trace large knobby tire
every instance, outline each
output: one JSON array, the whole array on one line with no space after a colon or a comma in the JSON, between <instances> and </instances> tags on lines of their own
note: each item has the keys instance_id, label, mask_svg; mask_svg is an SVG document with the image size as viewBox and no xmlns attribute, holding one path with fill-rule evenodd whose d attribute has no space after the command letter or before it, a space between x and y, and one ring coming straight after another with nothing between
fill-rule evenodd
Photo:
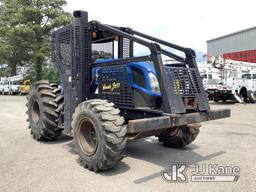
<instances>
[{"instance_id":1,"label":"large knobby tire","mask_svg":"<svg viewBox=\"0 0 256 192\"><path fill-rule=\"evenodd\" d=\"M35 139L39 141L44 140L53 140L61 135L63 129L58 127L58 121L62 110L63 104L63 97L64 96L60 95L61 90L57 84L51 84L47 81L42 80L34 83L31 90L27 96L27 103L26 105L28 110L26 112L28 116L29 128L31 129L31 133Z\"/></svg>"},{"instance_id":2,"label":"large knobby tire","mask_svg":"<svg viewBox=\"0 0 256 192\"><path fill-rule=\"evenodd\" d=\"M247 93L247 97L249 102L252 103L256 103L256 94L252 91L249 90Z\"/></svg>"},{"instance_id":3,"label":"large knobby tire","mask_svg":"<svg viewBox=\"0 0 256 192\"><path fill-rule=\"evenodd\" d=\"M114 104L110 103L105 100L96 99L86 101L78 105L73 115L72 122L72 127L74 131L74 142L76 150L80 157L80 161L83 166L91 171L97 172L107 170L113 167L123 158L126 147L127 141L126 133L127 131L127 127L124 123L124 118L119 115L120 112L119 109L114 108Z\"/></svg>"},{"instance_id":4,"label":"large knobby tire","mask_svg":"<svg viewBox=\"0 0 256 192\"><path fill-rule=\"evenodd\" d=\"M167 131L160 134L158 137L159 142L163 142L164 146L175 148L183 148L187 145L193 142L196 138L200 131L199 128L195 128L184 126L183 127L175 129L174 131L170 132Z\"/></svg>"}]
</instances>

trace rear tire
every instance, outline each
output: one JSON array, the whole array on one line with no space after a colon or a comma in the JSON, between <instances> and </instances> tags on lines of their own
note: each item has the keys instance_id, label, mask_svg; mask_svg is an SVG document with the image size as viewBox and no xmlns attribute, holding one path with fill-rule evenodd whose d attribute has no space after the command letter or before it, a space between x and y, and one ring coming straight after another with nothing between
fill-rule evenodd
<instances>
[{"instance_id":1,"label":"rear tire","mask_svg":"<svg viewBox=\"0 0 256 192\"><path fill-rule=\"evenodd\" d=\"M256 96L254 92L249 90L247 93L247 97L249 102L252 103L256 103Z\"/></svg>"},{"instance_id":2,"label":"rear tire","mask_svg":"<svg viewBox=\"0 0 256 192\"><path fill-rule=\"evenodd\" d=\"M110 103L105 100L96 99L86 101L78 105L73 115L72 126L74 133L74 141L76 150L80 157L80 161L83 166L91 171L97 172L107 170L113 167L123 158L126 147L127 141L126 133L127 129L126 125L123 125L125 119L118 114L120 113L119 109L114 108L114 104Z\"/></svg>"},{"instance_id":3,"label":"rear tire","mask_svg":"<svg viewBox=\"0 0 256 192\"><path fill-rule=\"evenodd\" d=\"M58 127L58 121L60 116L61 110L60 108L63 106L63 97L60 93L60 89L51 86L48 81L43 80L34 83L31 90L27 96L27 108L28 108L27 112L28 116L29 128L31 128L31 133L36 140L53 140L62 134L62 129Z\"/></svg>"},{"instance_id":4,"label":"rear tire","mask_svg":"<svg viewBox=\"0 0 256 192\"><path fill-rule=\"evenodd\" d=\"M161 133L158 137L159 142L163 142L163 145L168 147L177 148L183 148L187 145L193 142L196 138L200 131L199 128L190 128L186 126L183 127L179 128L178 128L172 132L165 132Z\"/></svg>"}]
</instances>

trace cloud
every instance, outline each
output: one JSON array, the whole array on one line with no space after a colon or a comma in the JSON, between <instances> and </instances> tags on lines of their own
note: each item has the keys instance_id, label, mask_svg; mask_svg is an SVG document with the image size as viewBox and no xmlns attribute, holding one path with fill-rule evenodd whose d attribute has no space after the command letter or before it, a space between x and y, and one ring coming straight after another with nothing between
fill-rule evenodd
<instances>
[{"instance_id":1,"label":"cloud","mask_svg":"<svg viewBox=\"0 0 256 192\"><path fill-rule=\"evenodd\" d=\"M174 1L160 0L156 1L140 0L141 1L135 0L124 1L116 0L100 1L78 0L75 1L67 0L68 4L66 8L70 12L74 10L85 10L89 12L89 20L98 20L104 23L120 26L127 26L148 34L153 35L179 45L192 48L199 52L206 52L206 40L220 36L246 28L252 27L254 24L253 20L255 17L255 6L256 2L252 0L239 0L235 1L223 0L208 1L202 0L189 1L185 0Z\"/></svg>"}]
</instances>

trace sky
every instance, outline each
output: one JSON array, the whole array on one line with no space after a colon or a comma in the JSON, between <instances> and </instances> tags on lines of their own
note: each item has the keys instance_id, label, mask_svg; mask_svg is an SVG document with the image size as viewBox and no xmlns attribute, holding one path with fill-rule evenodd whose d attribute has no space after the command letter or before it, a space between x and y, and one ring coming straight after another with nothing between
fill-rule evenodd
<instances>
[{"instance_id":1,"label":"sky","mask_svg":"<svg viewBox=\"0 0 256 192\"><path fill-rule=\"evenodd\" d=\"M65 9L70 12L77 10L81 10L88 11L89 16L89 20L97 20L103 23L119 26L129 27L141 32L149 34L179 45L192 48L199 53L207 53L207 47L206 40L214 38L244 29L256 26L255 20L256 16L256 0L238 0L234 1L230 0L214 0L209 1L205 0L177 0L173 1L169 0L156 0L152 1L148 0L128 0L124 1L118 0L67 0L67 5Z\"/></svg>"}]
</instances>

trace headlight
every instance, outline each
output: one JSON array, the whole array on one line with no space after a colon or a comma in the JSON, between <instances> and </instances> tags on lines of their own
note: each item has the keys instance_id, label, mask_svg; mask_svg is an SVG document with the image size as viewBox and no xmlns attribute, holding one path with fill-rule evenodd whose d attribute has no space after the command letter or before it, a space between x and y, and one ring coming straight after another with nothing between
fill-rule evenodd
<instances>
[{"instance_id":1,"label":"headlight","mask_svg":"<svg viewBox=\"0 0 256 192\"><path fill-rule=\"evenodd\" d=\"M149 73L150 88L151 91L155 93L160 94L160 90L159 83L157 78L153 73Z\"/></svg>"}]
</instances>

